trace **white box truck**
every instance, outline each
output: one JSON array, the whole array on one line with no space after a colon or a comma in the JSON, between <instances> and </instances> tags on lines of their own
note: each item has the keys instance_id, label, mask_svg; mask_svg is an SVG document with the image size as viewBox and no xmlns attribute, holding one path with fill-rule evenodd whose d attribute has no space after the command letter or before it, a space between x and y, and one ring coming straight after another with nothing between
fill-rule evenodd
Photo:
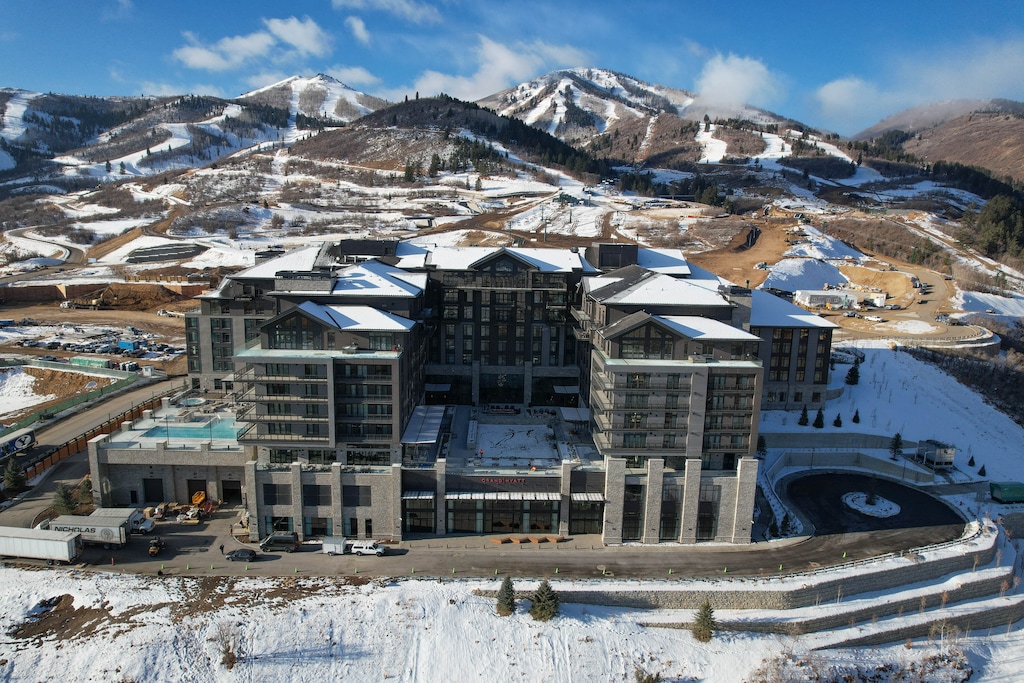
<instances>
[{"instance_id":1,"label":"white box truck","mask_svg":"<svg viewBox=\"0 0 1024 683\"><path fill-rule=\"evenodd\" d=\"M124 508L98 507L89 517L117 518L126 520L132 533L141 533L146 534L152 531L155 526L155 522L147 518L142 511L136 508Z\"/></svg>"},{"instance_id":2,"label":"white box truck","mask_svg":"<svg viewBox=\"0 0 1024 683\"><path fill-rule=\"evenodd\" d=\"M128 520L121 517L101 517L65 515L52 519L40 527L55 531L71 532L81 534L82 542L102 545L105 549L116 548L120 547L127 543L130 533Z\"/></svg>"},{"instance_id":3,"label":"white box truck","mask_svg":"<svg viewBox=\"0 0 1024 683\"><path fill-rule=\"evenodd\" d=\"M82 546L81 534L71 532L62 532L32 528L8 527L0 527L0 556L45 560L49 564L67 564L75 560L81 552Z\"/></svg>"}]
</instances>

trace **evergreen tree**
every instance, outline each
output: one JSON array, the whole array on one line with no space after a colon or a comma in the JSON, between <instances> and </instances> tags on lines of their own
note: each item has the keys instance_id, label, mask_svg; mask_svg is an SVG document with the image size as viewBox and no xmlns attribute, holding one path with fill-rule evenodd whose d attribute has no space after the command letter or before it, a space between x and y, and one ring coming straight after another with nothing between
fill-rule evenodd
<instances>
[{"instance_id":1,"label":"evergreen tree","mask_svg":"<svg viewBox=\"0 0 1024 683\"><path fill-rule=\"evenodd\" d=\"M833 422L833 426L837 427L837 428L842 426L841 414L837 414Z\"/></svg>"},{"instance_id":2,"label":"evergreen tree","mask_svg":"<svg viewBox=\"0 0 1024 683\"><path fill-rule=\"evenodd\" d=\"M812 426L819 429L823 428L824 424L824 420L823 409L819 408Z\"/></svg>"},{"instance_id":3,"label":"evergreen tree","mask_svg":"<svg viewBox=\"0 0 1024 683\"><path fill-rule=\"evenodd\" d=\"M482 182L480 177L477 177L474 188L477 192L482 190Z\"/></svg>"},{"instance_id":4,"label":"evergreen tree","mask_svg":"<svg viewBox=\"0 0 1024 683\"><path fill-rule=\"evenodd\" d=\"M973 456L973 455L969 458L968 465L968 466L973 467L975 466L975 460Z\"/></svg>"},{"instance_id":5,"label":"evergreen tree","mask_svg":"<svg viewBox=\"0 0 1024 683\"><path fill-rule=\"evenodd\" d=\"M9 456L3 475L4 488L9 493L15 493L19 492L25 487L26 479L24 469L18 465L14 457Z\"/></svg>"},{"instance_id":6,"label":"evergreen tree","mask_svg":"<svg viewBox=\"0 0 1024 683\"><path fill-rule=\"evenodd\" d=\"M860 421L859 410L855 410L855 413L852 419L853 423L859 423Z\"/></svg>"},{"instance_id":7,"label":"evergreen tree","mask_svg":"<svg viewBox=\"0 0 1024 683\"><path fill-rule=\"evenodd\" d=\"M983 476L982 477L986 476L986 469L984 465L982 465L978 472L979 476Z\"/></svg>"},{"instance_id":8,"label":"evergreen tree","mask_svg":"<svg viewBox=\"0 0 1024 683\"><path fill-rule=\"evenodd\" d=\"M497 614L500 616L511 616L515 611L515 595L513 583L511 577L506 576L497 594Z\"/></svg>"},{"instance_id":9,"label":"evergreen tree","mask_svg":"<svg viewBox=\"0 0 1024 683\"><path fill-rule=\"evenodd\" d=\"M898 456L903 453L902 447L903 443L901 434L898 432L891 438L890 446L891 460L897 460Z\"/></svg>"},{"instance_id":10,"label":"evergreen tree","mask_svg":"<svg viewBox=\"0 0 1024 683\"><path fill-rule=\"evenodd\" d=\"M428 170L428 175L431 177L436 177L438 174L441 167L441 161L439 156L436 152L431 156L431 161Z\"/></svg>"},{"instance_id":11,"label":"evergreen tree","mask_svg":"<svg viewBox=\"0 0 1024 683\"><path fill-rule=\"evenodd\" d=\"M559 598L547 580L543 580L534 594L530 610L530 614L535 620L542 621L547 621L556 616L559 608Z\"/></svg>"},{"instance_id":12,"label":"evergreen tree","mask_svg":"<svg viewBox=\"0 0 1024 683\"><path fill-rule=\"evenodd\" d=\"M692 632L695 638L701 642L709 642L713 636L717 625L712 608L709 601L706 599L698 611L692 626Z\"/></svg>"},{"instance_id":13,"label":"evergreen tree","mask_svg":"<svg viewBox=\"0 0 1024 683\"><path fill-rule=\"evenodd\" d=\"M404 180L407 182L413 182L415 179L415 168L413 164L408 160L405 165L404 172Z\"/></svg>"},{"instance_id":14,"label":"evergreen tree","mask_svg":"<svg viewBox=\"0 0 1024 683\"><path fill-rule=\"evenodd\" d=\"M845 383L848 385L857 385L859 382L859 363L855 362L848 371L846 376Z\"/></svg>"},{"instance_id":15,"label":"evergreen tree","mask_svg":"<svg viewBox=\"0 0 1024 683\"><path fill-rule=\"evenodd\" d=\"M55 491L53 508L58 515L71 515L78 511L79 504L79 500L72 488L66 484L62 483L57 485Z\"/></svg>"},{"instance_id":16,"label":"evergreen tree","mask_svg":"<svg viewBox=\"0 0 1024 683\"><path fill-rule=\"evenodd\" d=\"M803 426L808 425L809 421L808 413L806 405L804 405L800 417L798 420L798 425Z\"/></svg>"},{"instance_id":17,"label":"evergreen tree","mask_svg":"<svg viewBox=\"0 0 1024 683\"><path fill-rule=\"evenodd\" d=\"M109 173L110 172L112 168L111 164L109 160L108 159L105 163L105 171Z\"/></svg>"}]
</instances>

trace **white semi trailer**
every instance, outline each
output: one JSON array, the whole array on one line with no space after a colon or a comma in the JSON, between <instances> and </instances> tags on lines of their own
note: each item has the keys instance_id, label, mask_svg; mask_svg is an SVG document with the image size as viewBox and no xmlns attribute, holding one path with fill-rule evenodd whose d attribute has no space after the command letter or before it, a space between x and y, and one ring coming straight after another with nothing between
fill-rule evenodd
<instances>
[{"instance_id":1,"label":"white semi trailer","mask_svg":"<svg viewBox=\"0 0 1024 683\"><path fill-rule=\"evenodd\" d=\"M0 556L45 560L49 564L65 564L73 562L82 551L82 535L75 532L65 532L32 528L8 527L0 527Z\"/></svg>"},{"instance_id":2,"label":"white semi trailer","mask_svg":"<svg viewBox=\"0 0 1024 683\"><path fill-rule=\"evenodd\" d=\"M130 530L130 524L128 520L120 516L116 517L100 517L64 515L51 520L45 524L45 528L55 531L71 532L81 534L83 542L98 544L106 548L116 548L125 545L128 541Z\"/></svg>"}]
</instances>

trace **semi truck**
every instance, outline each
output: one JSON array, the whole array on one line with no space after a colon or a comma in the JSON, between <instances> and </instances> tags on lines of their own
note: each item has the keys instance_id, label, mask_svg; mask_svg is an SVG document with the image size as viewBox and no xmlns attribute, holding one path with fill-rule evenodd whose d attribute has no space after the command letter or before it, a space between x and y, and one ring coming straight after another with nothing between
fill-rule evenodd
<instances>
[{"instance_id":1,"label":"semi truck","mask_svg":"<svg viewBox=\"0 0 1024 683\"><path fill-rule=\"evenodd\" d=\"M74 532L65 532L32 528L8 527L0 527L0 556L44 560L49 564L67 564L72 562L80 555L82 548L81 534Z\"/></svg>"},{"instance_id":2,"label":"semi truck","mask_svg":"<svg viewBox=\"0 0 1024 683\"><path fill-rule=\"evenodd\" d=\"M101 545L106 549L121 547L128 542L130 531L130 524L128 520L120 516L116 517L103 517L64 515L43 523L42 527L50 530L76 533L80 534L83 542Z\"/></svg>"}]
</instances>

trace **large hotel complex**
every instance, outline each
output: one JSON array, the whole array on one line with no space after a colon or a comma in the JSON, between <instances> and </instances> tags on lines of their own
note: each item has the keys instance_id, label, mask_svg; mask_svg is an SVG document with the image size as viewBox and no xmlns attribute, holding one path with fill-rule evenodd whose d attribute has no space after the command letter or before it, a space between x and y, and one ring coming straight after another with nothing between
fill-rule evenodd
<instances>
[{"instance_id":1,"label":"large hotel complex","mask_svg":"<svg viewBox=\"0 0 1024 683\"><path fill-rule=\"evenodd\" d=\"M433 246L423 243L349 240L291 251L260 252L255 266L227 278L185 318L191 396L89 443L94 495L101 505L150 505L204 494L245 507L252 540L286 529L307 537L403 538L449 534L600 535L605 543L750 542L757 477L756 447L761 409L824 406L833 324L768 293L737 286L690 265L679 251L610 243L570 249Z\"/></svg>"}]
</instances>

